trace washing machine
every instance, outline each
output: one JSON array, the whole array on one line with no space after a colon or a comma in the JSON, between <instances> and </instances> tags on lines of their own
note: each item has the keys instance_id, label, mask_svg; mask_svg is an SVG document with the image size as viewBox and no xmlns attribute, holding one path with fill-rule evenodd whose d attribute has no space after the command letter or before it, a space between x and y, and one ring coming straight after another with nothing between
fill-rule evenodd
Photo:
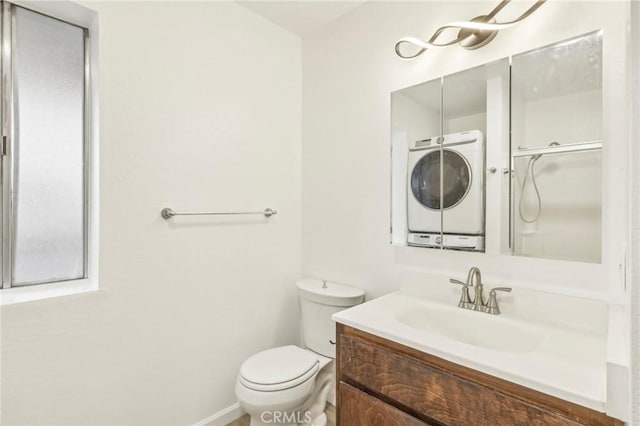
<instances>
[{"instance_id":1,"label":"washing machine","mask_svg":"<svg viewBox=\"0 0 640 426\"><path fill-rule=\"evenodd\" d=\"M485 148L483 133L478 130L468 131L415 141L410 144L408 156L407 204L408 224L408 244L416 246L437 247L484 251L485 217L485 192L484 188Z\"/></svg>"}]
</instances>

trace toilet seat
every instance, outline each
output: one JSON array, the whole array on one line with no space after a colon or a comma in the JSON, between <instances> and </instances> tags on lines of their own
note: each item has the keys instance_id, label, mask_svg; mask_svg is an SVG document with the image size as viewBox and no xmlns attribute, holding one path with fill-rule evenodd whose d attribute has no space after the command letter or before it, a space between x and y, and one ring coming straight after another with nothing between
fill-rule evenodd
<instances>
[{"instance_id":1,"label":"toilet seat","mask_svg":"<svg viewBox=\"0 0 640 426\"><path fill-rule=\"evenodd\" d=\"M248 389L264 392L274 392L292 388L298 386L315 377L320 368L320 360L316 354L293 345L271 348L255 354L243 363L240 371L239 382Z\"/></svg>"},{"instance_id":2,"label":"toilet seat","mask_svg":"<svg viewBox=\"0 0 640 426\"><path fill-rule=\"evenodd\" d=\"M259 384L249 381L240 375L239 379L240 383L247 388L253 390L264 392L272 392L284 390L295 387L311 379L315 376L319 369L319 363L317 363L310 370L303 375L296 378L290 381L273 384Z\"/></svg>"}]
</instances>

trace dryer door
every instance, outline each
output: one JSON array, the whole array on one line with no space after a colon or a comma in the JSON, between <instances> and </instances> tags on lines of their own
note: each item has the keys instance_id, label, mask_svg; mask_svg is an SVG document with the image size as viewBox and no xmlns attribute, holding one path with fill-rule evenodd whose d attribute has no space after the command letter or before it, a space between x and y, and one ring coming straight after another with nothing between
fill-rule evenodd
<instances>
[{"instance_id":1,"label":"dryer door","mask_svg":"<svg viewBox=\"0 0 640 426\"><path fill-rule=\"evenodd\" d=\"M471 169L467 160L460 154L452 150L443 149L442 166L442 194L440 186L441 175L440 171L441 151L430 151L417 162L412 172L410 185L412 193L418 202L425 207L432 210L439 210L442 203L442 208L446 210L454 207L462 201L471 188Z\"/></svg>"}]
</instances>

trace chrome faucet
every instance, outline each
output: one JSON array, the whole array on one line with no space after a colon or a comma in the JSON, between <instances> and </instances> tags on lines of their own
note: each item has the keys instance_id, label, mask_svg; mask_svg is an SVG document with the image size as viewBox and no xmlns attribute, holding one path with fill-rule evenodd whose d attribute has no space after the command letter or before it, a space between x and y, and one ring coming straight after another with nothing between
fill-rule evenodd
<instances>
[{"instance_id":1,"label":"chrome faucet","mask_svg":"<svg viewBox=\"0 0 640 426\"><path fill-rule=\"evenodd\" d=\"M451 283L462 285L462 290L460 300L458 304L460 308L483 312L495 315L501 314L497 300L496 291L501 291L510 292L512 289L508 287L496 287L491 290L489 296L489 301L485 302L483 295L483 288L481 272L478 267L472 267L469 271L465 282L455 279L449 279ZM471 300L469 293L469 287L474 288L474 298Z\"/></svg>"}]
</instances>

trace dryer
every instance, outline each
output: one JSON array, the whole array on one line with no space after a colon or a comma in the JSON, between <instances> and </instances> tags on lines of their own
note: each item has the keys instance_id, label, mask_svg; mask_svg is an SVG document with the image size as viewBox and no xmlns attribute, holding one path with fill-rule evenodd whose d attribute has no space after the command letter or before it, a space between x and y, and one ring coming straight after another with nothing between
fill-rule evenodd
<instances>
[{"instance_id":1,"label":"dryer","mask_svg":"<svg viewBox=\"0 0 640 426\"><path fill-rule=\"evenodd\" d=\"M408 157L407 202L408 226L408 245L443 247L456 249L484 250L485 219L485 192L484 188L485 146L482 131L473 130L415 141L410 144Z\"/></svg>"}]
</instances>

